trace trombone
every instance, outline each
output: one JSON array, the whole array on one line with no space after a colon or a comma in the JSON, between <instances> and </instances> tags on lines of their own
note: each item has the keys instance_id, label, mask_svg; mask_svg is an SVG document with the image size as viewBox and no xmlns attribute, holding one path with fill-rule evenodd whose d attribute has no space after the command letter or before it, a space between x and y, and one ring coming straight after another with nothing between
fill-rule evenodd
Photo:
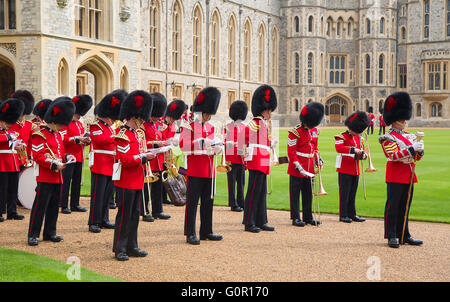
<instances>
[{"instance_id":1,"label":"trombone","mask_svg":"<svg viewBox=\"0 0 450 302\"><path fill-rule=\"evenodd\" d=\"M313 195L313 210L315 214L317 214L318 217L317 222L318 220L317 226L319 227L321 223L321 218L320 205L318 197L320 196L324 196L328 195L323 186L323 180L322 182L321 172L322 168L320 166L319 161L320 157L317 151L314 152L314 157L317 157L317 169L314 170L315 174L318 175L318 192L314 192L315 182L313 179L311 179L311 183Z\"/></svg>"},{"instance_id":2,"label":"trombone","mask_svg":"<svg viewBox=\"0 0 450 302\"><path fill-rule=\"evenodd\" d=\"M216 170L221 173L226 173L230 172L232 168L231 167L230 163L225 161L225 145L226 144L222 143L221 149L222 156L220 165L217 165ZM221 134L222 141L224 141L223 136L224 138L224 130L222 125Z\"/></svg>"},{"instance_id":3,"label":"trombone","mask_svg":"<svg viewBox=\"0 0 450 302\"><path fill-rule=\"evenodd\" d=\"M369 167L365 169L364 170L364 165L362 160L360 160L361 164L361 173L363 181L364 200L366 200L367 196L366 189L365 176L365 172L367 172L369 173L378 171L373 165L371 158L370 148L369 143L368 136L366 132L364 132L364 140L367 142L367 156L369 160ZM363 139L361 136L360 139L360 145L364 147Z\"/></svg>"}]
</instances>

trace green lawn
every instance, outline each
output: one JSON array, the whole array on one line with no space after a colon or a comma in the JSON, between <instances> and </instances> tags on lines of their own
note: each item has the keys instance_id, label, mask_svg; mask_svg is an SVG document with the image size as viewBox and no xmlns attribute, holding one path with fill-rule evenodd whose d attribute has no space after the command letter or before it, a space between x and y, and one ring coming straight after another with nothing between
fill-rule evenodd
<instances>
[{"instance_id":1,"label":"green lawn","mask_svg":"<svg viewBox=\"0 0 450 302\"><path fill-rule=\"evenodd\" d=\"M44 257L28 253L21 251L17 251L8 249L0 248L0 282L65 282L70 281L67 276L67 270L74 267L69 264ZM80 282L117 282L121 280L105 276L83 268L80 268L80 280L73 280ZM69 276L74 276L73 274L69 274Z\"/></svg>"},{"instance_id":2,"label":"green lawn","mask_svg":"<svg viewBox=\"0 0 450 302\"><path fill-rule=\"evenodd\" d=\"M450 146L450 129L422 129L425 133L425 156L418 164L416 170L419 179L419 183L415 185L414 195L409 219L416 220L450 223L450 154L448 150ZM372 173L365 173L366 183L367 200L364 200L362 180L360 176L360 184L357 195L356 207L358 215L369 217L383 217L386 198L385 169L386 161L378 140L378 129L375 129L373 136L369 136L369 140L373 163L378 172ZM319 138L319 149L325 164L322 174L323 185L328 195L319 197L320 209L322 213L338 213L339 209L338 190L338 180L337 173L334 167L337 154L334 147L334 135L341 133L345 128L334 129L330 128L323 128ZM273 167L273 193L268 196L268 208L272 209L289 210L289 178L287 174L287 165ZM215 198L215 205L227 205L227 186L226 175L222 173L217 176L217 194ZM86 164L82 191L82 195L90 196L90 172ZM280 133L280 139L279 156L286 155L287 135L288 131L283 129ZM417 129L408 129L410 133L415 133Z\"/></svg>"}]
</instances>

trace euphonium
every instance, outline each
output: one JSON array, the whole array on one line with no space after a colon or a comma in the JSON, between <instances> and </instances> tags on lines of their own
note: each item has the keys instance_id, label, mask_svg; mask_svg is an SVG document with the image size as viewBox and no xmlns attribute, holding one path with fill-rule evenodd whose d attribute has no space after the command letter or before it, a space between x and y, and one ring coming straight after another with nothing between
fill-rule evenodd
<instances>
[{"instance_id":1,"label":"euphonium","mask_svg":"<svg viewBox=\"0 0 450 302\"><path fill-rule=\"evenodd\" d=\"M373 165L371 158L370 148L369 143L368 136L366 132L364 132L365 138L367 143L368 157L369 163L369 167L364 171L367 172L376 172L377 170Z\"/></svg>"},{"instance_id":2,"label":"euphonium","mask_svg":"<svg viewBox=\"0 0 450 302\"><path fill-rule=\"evenodd\" d=\"M175 178L179 176L177 162L176 164L176 159L173 155L172 151L170 149L168 152L164 153L164 159L165 157L164 165L166 166L167 170L162 172L161 174L162 180L163 182L167 180L170 176L171 177Z\"/></svg>"}]
</instances>

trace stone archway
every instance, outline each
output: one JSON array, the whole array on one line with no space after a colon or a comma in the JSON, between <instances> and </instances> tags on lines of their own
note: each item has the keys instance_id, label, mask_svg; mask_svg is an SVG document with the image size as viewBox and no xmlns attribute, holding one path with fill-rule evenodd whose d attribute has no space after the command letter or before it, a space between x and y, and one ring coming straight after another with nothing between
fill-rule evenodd
<instances>
[{"instance_id":1,"label":"stone archway","mask_svg":"<svg viewBox=\"0 0 450 302\"><path fill-rule=\"evenodd\" d=\"M112 68L109 65L103 58L97 55L92 55L83 60L78 66L76 80L76 94L87 94L91 95L94 101L94 105L98 104L104 96L113 90L113 86L114 80Z\"/></svg>"},{"instance_id":2,"label":"stone archway","mask_svg":"<svg viewBox=\"0 0 450 302\"><path fill-rule=\"evenodd\" d=\"M345 96L338 94L330 97L328 99L325 103L325 110L326 118L330 124L342 124L345 120L348 114L351 103Z\"/></svg>"},{"instance_id":3,"label":"stone archway","mask_svg":"<svg viewBox=\"0 0 450 302\"><path fill-rule=\"evenodd\" d=\"M11 96L11 95L15 90L15 71L13 63L8 59L0 54L0 101L1 101L5 100Z\"/></svg>"}]
</instances>

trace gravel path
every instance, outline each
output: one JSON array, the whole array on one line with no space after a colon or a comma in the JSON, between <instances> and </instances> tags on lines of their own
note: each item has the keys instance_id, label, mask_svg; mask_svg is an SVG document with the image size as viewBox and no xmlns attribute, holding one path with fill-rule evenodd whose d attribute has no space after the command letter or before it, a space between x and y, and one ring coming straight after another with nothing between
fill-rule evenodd
<instances>
[{"instance_id":1,"label":"gravel path","mask_svg":"<svg viewBox=\"0 0 450 302\"><path fill-rule=\"evenodd\" d=\"M113 230L103 230L98 234L89 233L87 224L88 213L59 214L58 235L64 236L64 241L59 243L42 242L36 247L28 246L26 237L29 220L29 210L19 208L19 212L25 215L25 221L6 221L0 224L0 246L29 252L66 262L68 257L75 256L80 258L82 266L99 273L129 281L154 281L173 282L196 281L238 282L319 281L369 281L368 275L383 281L450 281L450 246L448 242L450 233L450 224L410 222L410 229L414 237L424 241L424 245L419 247L406 245L396 249L389 248L383 237L383 219L369 219L363 223L340 224L336 215L322 215L323 226L319 227L308 226L300 228L291 225L288 211L268 211L269 224L275 226L275 231L255 234L243 231L242 213L231 212L228 207L214 207L213 230L225 237L221 242L202 241L198 247L187 244L183 235L184 207L165 206L165 212L173 216L167 221L157 220L152 223L139 221L139 247L149 252L147 258L132 258L126 262L116 261L112 252ZM90 200L82 198L81 205L88 208ZM110 210L110 218L114 221L116 210ZM197 231L200 224L197 219Z\"/></svg>"}]
</instances>

